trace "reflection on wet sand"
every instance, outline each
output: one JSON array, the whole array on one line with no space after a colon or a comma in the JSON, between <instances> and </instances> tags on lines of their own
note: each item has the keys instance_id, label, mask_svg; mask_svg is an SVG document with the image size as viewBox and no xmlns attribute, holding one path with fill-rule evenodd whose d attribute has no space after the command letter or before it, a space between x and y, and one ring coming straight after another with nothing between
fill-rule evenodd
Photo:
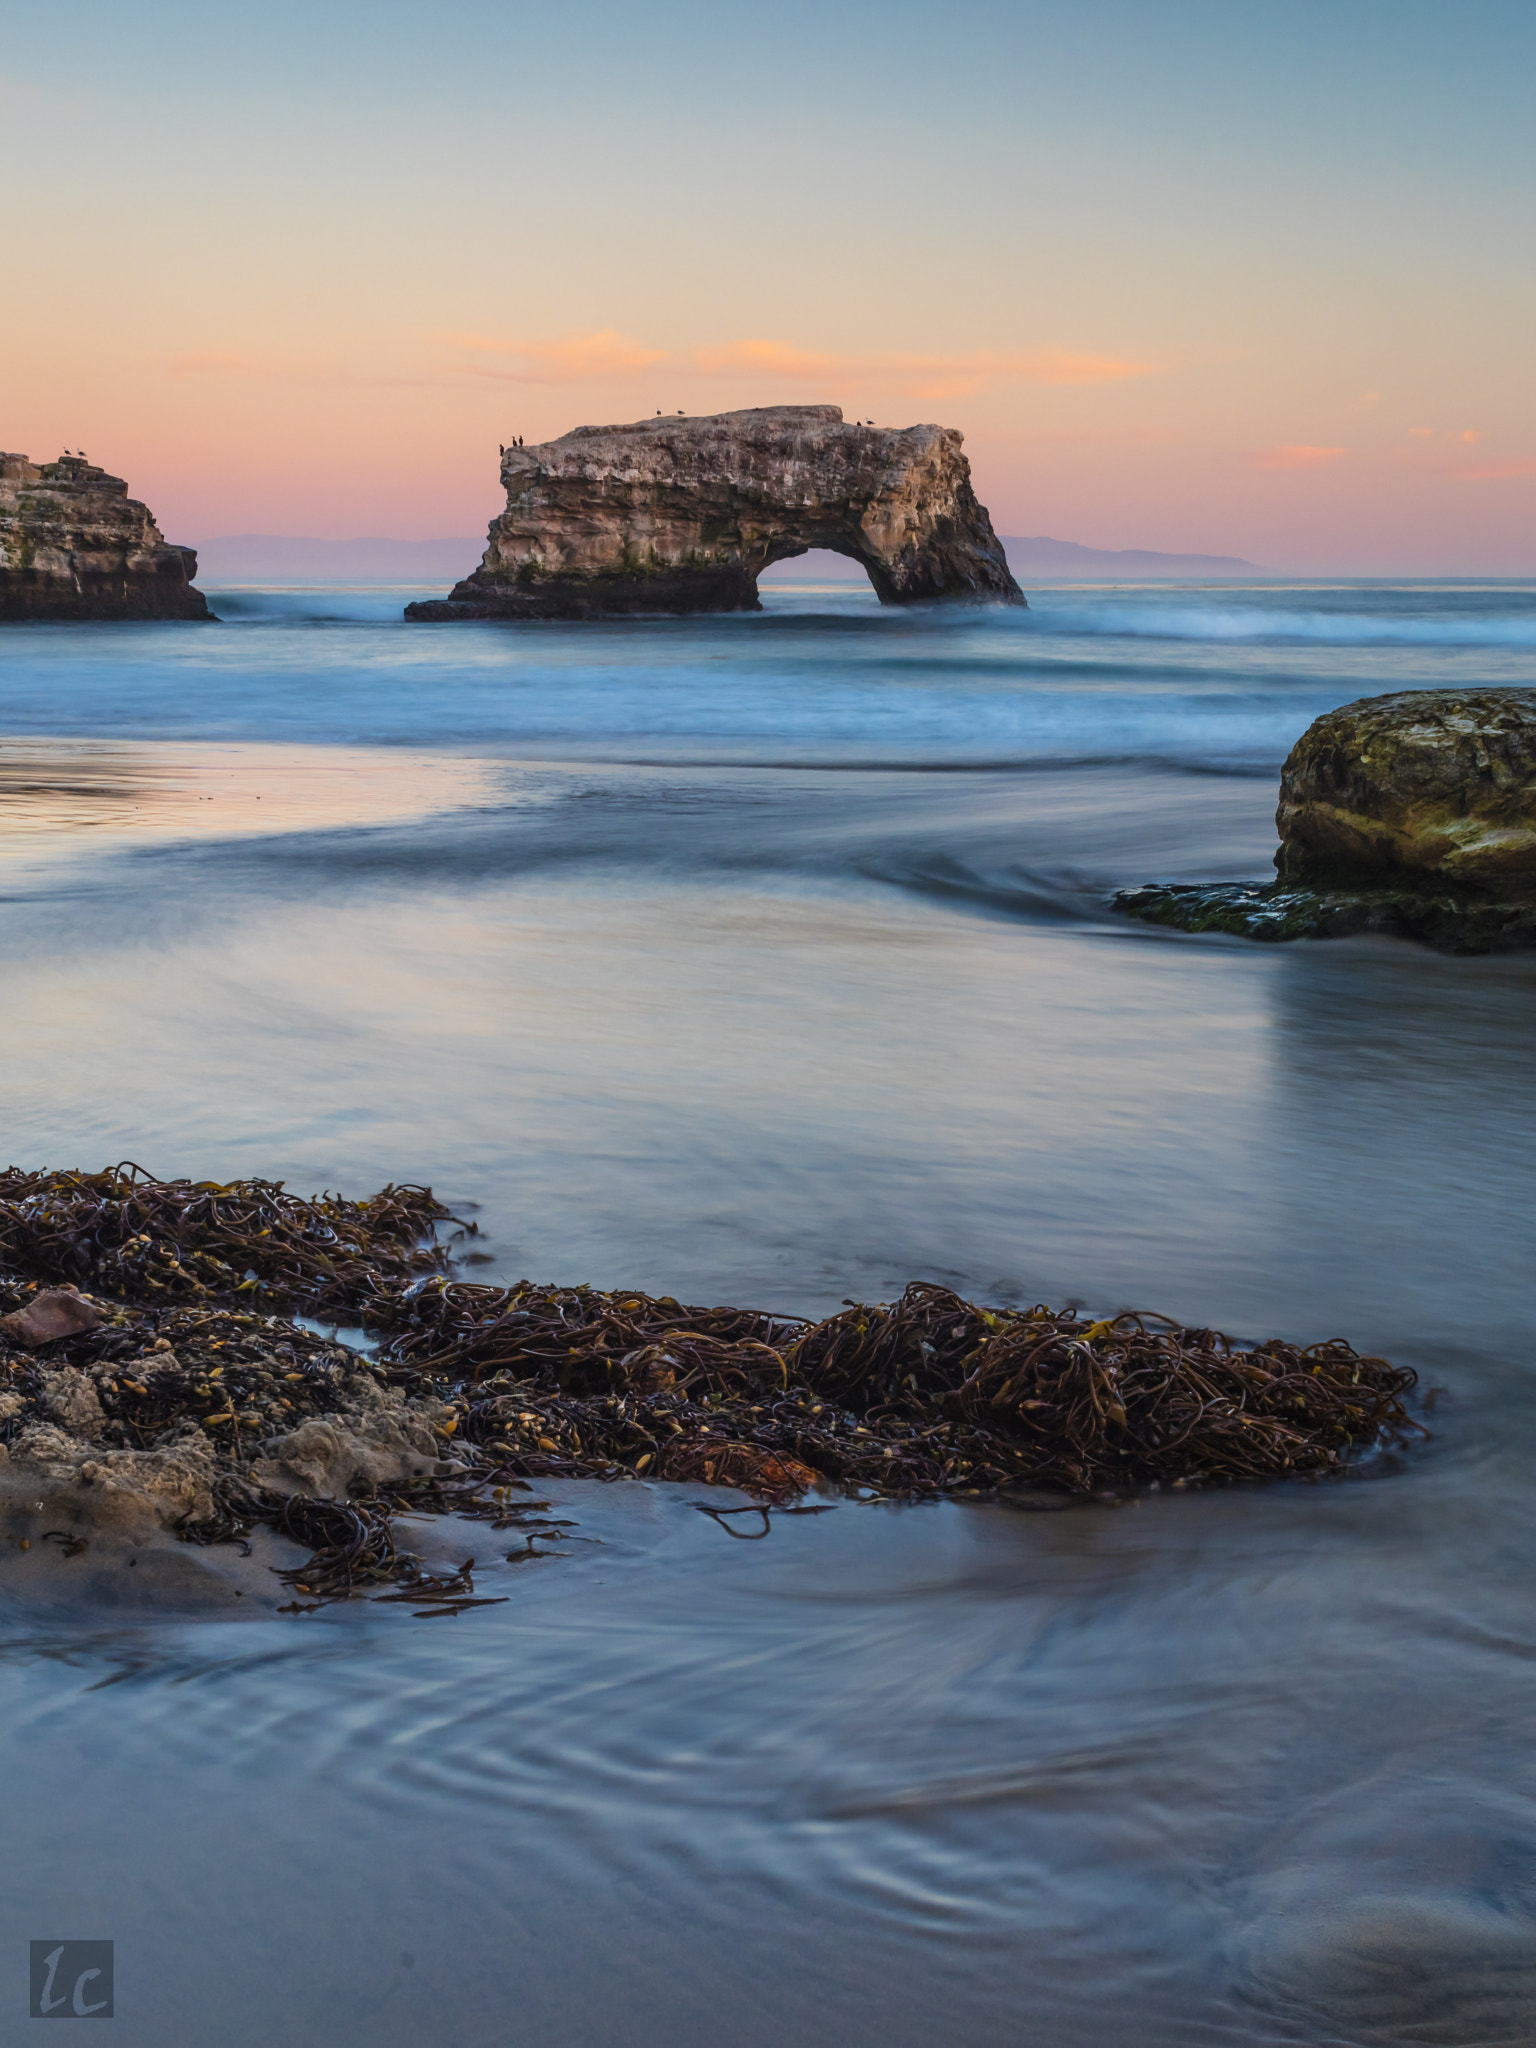
<instances>
[{"instance_id":1,"label":"reflection on wet sand","mask_svg":"<svg viewBox=\"0 0 1536 2048\"><path fill-rule=\"evenodd\" d=\"M443 753L339 747L332 749L250 743L169 743L0 737L0 862L27 859L47 848L57 858L61 836L79 840L82 850L100 850L105 843L148 839L229 838L252 834L397 821L507 797L496 765Z\"/></svg>"}]
</instances>

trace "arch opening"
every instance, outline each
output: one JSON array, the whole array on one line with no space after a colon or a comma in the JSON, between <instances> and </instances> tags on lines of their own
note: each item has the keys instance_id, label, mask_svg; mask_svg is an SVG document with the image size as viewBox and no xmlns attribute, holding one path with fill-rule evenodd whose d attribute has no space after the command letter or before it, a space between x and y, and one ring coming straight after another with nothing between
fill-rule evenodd
<instances>
[{"instance_id":1,"label":"arch opening","mask_svg":"<svg viewBox=\"0 0 1536 2048\"><path fill-rule=\"evenodd\" d=\"M881 602L889 601L882 593L877 574L864 549L839 534L820 532L784 535L771 544L753 580L761 593L795 582L802 575L806 580L831 582L855 591L867 588ZM807 556L815 558L802 571L776 575L771 572L802 562Z\"/></svg>"}]
</instances>

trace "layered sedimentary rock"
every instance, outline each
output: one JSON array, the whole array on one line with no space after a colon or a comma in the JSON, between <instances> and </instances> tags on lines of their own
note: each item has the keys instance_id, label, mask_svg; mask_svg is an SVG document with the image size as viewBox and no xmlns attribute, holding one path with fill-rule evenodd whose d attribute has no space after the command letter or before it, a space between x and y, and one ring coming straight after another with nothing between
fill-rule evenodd
<instances>
[{"instance_id":1,"label":"layered sedimentary rock","mask_svg":"<svg viewBox=\"0 0 1536 2048\"><path fill-rule=\"evenodd\" d=\"M0 453L0 619L208 619L206 599L193 586L197 559L194 550L166 543L146 505L128 497L126 483L78 456L65 455L55 462L36 465L23 455Z\"/></svg>"},{"instance_id":2,"label":"layered sedimentary rock","mask_svg":"<svg viewBox=\"0 0 1536 2048\"><path fill-rule=\"evenodd\" d=\"M1536 945L1536 689L1491 689L1410 691L1360 700L1316 719L1294 747L1281 771L1275 884L1155 884L1118 894L1115 906L1147 922L1268 939L1333 936L1370 931L1416 938L1454 952Z\"/></svg>"},{"instance_id":3,"label":"layered sedimentary rock","mask_svg":"<svg viewBox=\"0 0 1536 2048\"><path fill-rule=\"evenodd\" d=\"M557 618L758 610L757 578L768 565L822 547L861 561L882 603L904 604L933 598L1024 603L984 507L977 503L958 431L928 424L897 430L846 423L834 406L784 406L692 418L657 418L629 425L579 428L546 444L504 450L501 471L508 507L492 524L483 563L445 599L408 606L411 618Z\"/></svg>"}]
</instances>

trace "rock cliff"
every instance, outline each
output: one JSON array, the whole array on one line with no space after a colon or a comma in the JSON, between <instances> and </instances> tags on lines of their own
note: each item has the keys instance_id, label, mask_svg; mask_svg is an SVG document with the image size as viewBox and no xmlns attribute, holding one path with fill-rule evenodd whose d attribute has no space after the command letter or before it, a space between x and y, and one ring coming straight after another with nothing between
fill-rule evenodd
<instances>
[{"instance_id":1,"label":"rock cliff","mask_svg":"<svg viewBox=\"0 0 1536 2048\"><path fill-rule=\"evenodd\" d=\"M890 430L845 422L835 406L782 406L700 417L656 418L625 426L582 427L545 444L504 449L501 472L508 507L492 524L483 563L445 599L408 606L412 618L554 618L758 610L757 577L768 565L821 547L862 562L881 601L896 605L937 598L1024 603L986 512L974 495L959 432L931 424Z\"/></svg>"},{"instance_id":2,"label":"rock cliff","mask_svg":"<svg viewBox=\"0 0 1536 2048\"><path fill-rule=\"evenodd\" d=\"M205 598L191 584L196 572L196 552L165 543L147 506L128 497L126 483L76 455L65 455L55 462L35 466L24 455L0 453L0 620L51 619L209 619Z\"/></svg>"}]
</instances>

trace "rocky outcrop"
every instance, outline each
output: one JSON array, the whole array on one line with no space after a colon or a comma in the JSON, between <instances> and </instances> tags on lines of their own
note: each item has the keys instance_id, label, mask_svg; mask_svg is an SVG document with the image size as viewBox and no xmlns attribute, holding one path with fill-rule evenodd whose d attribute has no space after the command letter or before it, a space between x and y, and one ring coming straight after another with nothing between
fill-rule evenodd
<instances>
[{"instance_id":1,"label":"rocky outcrop","mask_svg":"<svg viewBox=\"0 0 1536 2048\"><path fill-rule=\"evenodd\" d=\"M975 498L959 432L930 424L892 430L846 423L835 406L786 406L575 430L543 445L504 449L501 472L508 507L492 524L483 563L444 600L411 604L406 615L416 619L597 617L758 610L757 578L768 565L822 547L862 562L882 603L906 604L935 598L1024 603L984 507Z\"/></svg>"},{"instance_id":2,"label":"rocky outcrop","mask_svg":"<svg viewBox=\"0 0 1536 2048\"><path fill-rule=\"evenodd\" d=\"M1411 939L1450 953L1484 953L1536 946L1536 901L1513 902L1420 890L1314 889L1283 884L1221 883L1197 884L1157 883L1116 892L1111 907L1139 921L1197 934L1221 934L1266 942L1373 935Z\"/></svg>"},{"instance_id":3,"label":"rocky outcrop","mask_svg":"<svg viewBox=\"0 0 1536 2048\"><path fill-rule=\"evenodd\" d=\"M1536 689L1488 689L1403 692L1355 701L1314 721L1292 750L1281 773L1275 883L1153 884L1116 894L1114 907L1141 920L1187 930L1278 940L1375 932L1416 939L1450 952L1481 952L1536 945Z\"/></svg>"},{"instance_id":4,"label":"rocky outcrop","mask_svg":"<svg viewBox=\"0 0 1536 2048\"><path fill-rule=\"evenodd\" d=\"M197 563L194 550L166 544L146 505L128 497L126 483L76 455L64 455L57 461L36 466L23 455L0 453L0 620L73 619L80 620L209 619L207 601L193 586Z\"/></svg>"},{"instance_id":5,"label":"rocky outcrop","mask_svg":"<svg viewBox=\"0 0 1536 2048\"><path fill-rule=\"evenodd\" d=\"M1536 689L1419 690L1357 701L1318 718L1294 747L1282 770L1277 826L1281 842L1275 865L1283 881L1319 888L1374 887L1446 889L1502 899L1536 897Z\"/></svg>"}]
</instances>

